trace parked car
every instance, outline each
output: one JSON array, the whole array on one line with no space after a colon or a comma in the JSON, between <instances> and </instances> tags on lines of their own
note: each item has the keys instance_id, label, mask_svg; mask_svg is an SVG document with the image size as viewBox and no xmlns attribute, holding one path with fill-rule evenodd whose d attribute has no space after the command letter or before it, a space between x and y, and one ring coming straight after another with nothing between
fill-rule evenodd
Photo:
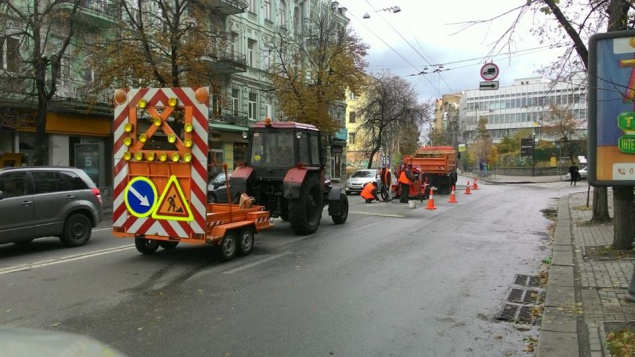
<instances>
[{"instance_id":1,"label":"parked car","mask_svg":"<svg viewBox=\"0 0 635 357\"><path fill-rule=\"evenodd\" d=\"M86 173L80 169L69 167L9 167L0 169L0 244L11 243L27 243L37 238L53 236L58 236L63 244L70 247L83 246L90 238L93 227L100 223L103 217L102 197L100 191Z\"/></svg>"},{"instance_id":2,"label":"parked car","mask_svg":"<svg viewBox=\"0 0 635 357\"><path fill-rule=\"evenodd\" d=\"M587 167L585 166L578 171L580 175L580 179L587 179ZM571 180L571 176L569 172L565 175L565 179L569 181Z\"/></svg>"},{"instance_id":3,"label":"parked car","mask_svg":"<svg viewBox=\"0 0 635 357\"><path fill-rule=\"evenodd\" d=\"M216 175L214 179L208 183L207 192L207 199L208 203L227 203L227 190L228 186L229 178L231 178L231 173L227 174L228 178L223 172Z\"/></svg>"},{"instance_id":4,"label":"parked car","mask_svg":"<svg viewBox=\"0 0 635 357\"><path fill-rule=\"evenodd\" d=\"M366 183L373 182L379 182L380 178L379 179L380 169L362 169L354 172L352 176L346 181L345 186L345 191L347 195L354 193L361 193Z\"/></svg>"}]
</instances>

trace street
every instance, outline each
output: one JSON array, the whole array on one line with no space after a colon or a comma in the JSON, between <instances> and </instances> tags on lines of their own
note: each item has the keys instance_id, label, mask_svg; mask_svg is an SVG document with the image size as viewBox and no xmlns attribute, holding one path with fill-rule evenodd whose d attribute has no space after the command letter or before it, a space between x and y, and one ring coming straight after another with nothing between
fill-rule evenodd
<instances>
[{"instance_id":1,"label":"street","mask_svg":"<svg viewBox=\"0 0 635 357\"><path fill-rule=\"evenodd\" d=\"M257 235L253 254L221 264L210 247L183 245L147 256L137 253L132 240L112 238L109 219L101 223L86 246L65 250L57 238L38 240L26 246L0 245L0 325L75 332L95 338L130 356L514 356L528 355L525 338L537 336L537 326L507 323L496 319L518 274L536 276L544 266L541 260L550 255L549 223L540 210L555 207L558 198L585 187L571 187L568 182L513 185L482 184L469 195L465 194L465 177L460 177L456 193L458 203L448 203L448 195L434 195L436 210L426 210L427 200L412 209L396 201L367 204L357 195L349 196L350 214L345 225L334 225L325 211L317 234L295 237L287 223L276 219L274 228Z\"/></svg>"}]
</instances>

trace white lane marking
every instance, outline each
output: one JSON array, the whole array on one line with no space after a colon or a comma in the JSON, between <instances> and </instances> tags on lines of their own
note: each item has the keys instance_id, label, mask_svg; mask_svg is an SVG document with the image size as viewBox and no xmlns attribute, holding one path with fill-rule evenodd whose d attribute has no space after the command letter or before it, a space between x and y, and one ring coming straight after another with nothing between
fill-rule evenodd
<instances>
[{"instance_id":1,"label":"white lane marking","mask_svg":"<svg viewBox=\"0 0 635 357\"><path fill-rule=\"evenodd\" d=\"M223 272L223 274L231 274L262 264L281 257L283 256L292 254L292 253L288 251L278 254L259 260L243 266L239 267Z\"/></svg>"},{"instance_id":2,"label":"white lane marking","mask_svg":"<svg viewBox=\"0 0 635 357\"><path fill-rule=\"evenodd\" d=\"M99 229L95 229L91 230L94 232L99 231L104 231L108 230L112 231L114 229L110 228L103 228Z\"/></svg>"},{"instance_id":3,"label":"white lane marking","mask_svg":"<svg viewBox=\"0 0 635 357\"><path fill-rule=\"evenodd\" d=\"M379 213L363 212L349 211L349 214L371 215L373 216L392 217L399 218L403 218L406 217L402 215L384 214Z\"/></svg>"},{"instance_id":4,"label":"white lane marking","mask_svg":"<svg viewBox=\"0 0 635 357\"><path fill-rule=\"evenodd\" d=\"M86 259L102 255L119 252L135 248L134 246L127 246L123 247L119 247L101 250L89 253L79 254L60 258L60 259L51 260L47 260L26 264L19 265L0 269L0 275L40 268L74 261Z\"/></svg>"}]
</instances>

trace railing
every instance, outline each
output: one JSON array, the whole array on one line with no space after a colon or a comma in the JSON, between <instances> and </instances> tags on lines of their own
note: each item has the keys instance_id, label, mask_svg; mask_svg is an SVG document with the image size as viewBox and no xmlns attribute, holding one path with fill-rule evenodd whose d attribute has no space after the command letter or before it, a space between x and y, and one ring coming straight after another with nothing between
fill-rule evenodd
<instances>
[{"instance_id":1,"label":"railing","mask_svg":"<svg viewBox=\"0 0 635 357\"><path fill-rule=\"evenodd\" d=\"M119 13L117 4L115 0L81 0L79 6L80 8L87 9L100 14L111 17L116 18ZM62 3L75 3L75 0L61 0Z\"/></svg>"},{"instance_id":2,"label":"railing","mask_svg":"<svg viewBox=\"0 0 635 357\"><path fill-rule=\"evenodd\" d=\"M217 50L209 54L209 56L220 61L228 63L241 68L246 69L247 65L246 56L232 52L220 50Z\"/></svg>"}]
</instances>

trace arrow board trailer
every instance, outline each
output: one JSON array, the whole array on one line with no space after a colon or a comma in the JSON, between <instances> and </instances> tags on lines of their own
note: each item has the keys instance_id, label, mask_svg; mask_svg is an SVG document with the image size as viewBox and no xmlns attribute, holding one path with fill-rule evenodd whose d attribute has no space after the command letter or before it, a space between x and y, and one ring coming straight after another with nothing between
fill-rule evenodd
<instances>
[{"instance_id":1,"label":"arrow board trailer","mask_svg":"<svg viewBox=\"0 0 635 357\"><path fill-rule=\"evenodd\" d=\"M151 254L159 248L172 249L182 242L194 244L212 244L218 246L221 260L230 260L237 254L249 254L253 248L254 234L271 227L269 213L261 206L246 207L231 203L223 204L208 204L206 196L208 160L208 122L209 90L203 87L197 88L143 88L116 91L114 97L114 146L113 235L118 238L134 238L137 250L144 254Z\"/></svg>"}]
</instances>

